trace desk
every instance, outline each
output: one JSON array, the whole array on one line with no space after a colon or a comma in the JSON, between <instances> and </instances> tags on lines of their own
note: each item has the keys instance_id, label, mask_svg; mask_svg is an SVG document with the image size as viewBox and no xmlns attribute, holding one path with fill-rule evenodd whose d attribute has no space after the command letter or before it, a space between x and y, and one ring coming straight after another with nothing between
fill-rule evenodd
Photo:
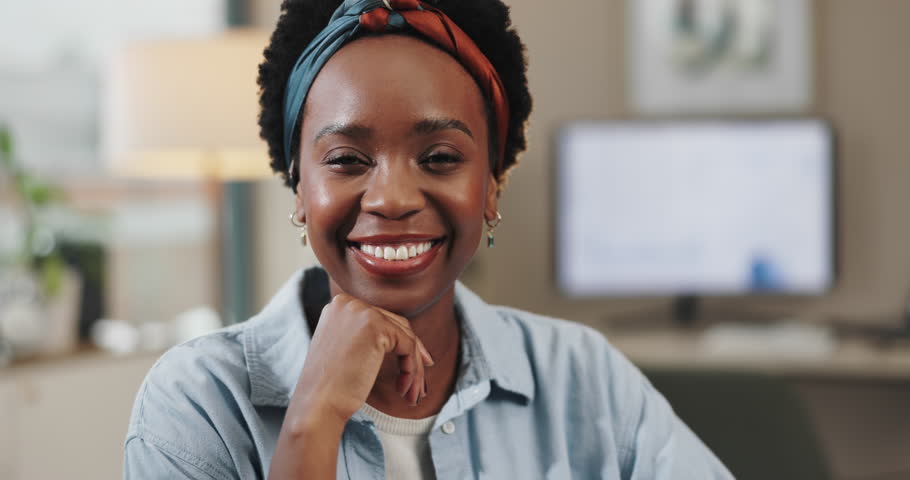
<instances>
[{"instance_id":1,"label":"desk","mask_svg":"<svg viewBox=\"0 0 910 480\"><path fill-rule=\"evenodd\" d=\"M606 335L613 344L636 364L643 368L720 370L725 371L752 371L800 379L825 379L847 381L863 381L910 382L910 345L880 346L871 341L859 339L839 340L836 350L830 355L813 358L747 354L739 355L706 353L701 347L701 334L696 331L662 329L658 330L607 331Z\"/></svg>"},{"instance_id":2,"label":"desk","mask_svg":"<svg viewBox=\"0 0 910 480\"><path fill-rule=\"evenodd\" d=\"M859 339L840 340L831 354L812 358L789 358L785 356L746 354L706 354L698 331L662 329L623 330L605 331L609 340L634 363L644 369L744 372L756 372L781 377L793 386L806 407L829 462L833 477L838 480L905 480L910 478L910 373L910 346L897 344L883 348L870 341Z\"/></svg>"}]
</instances>

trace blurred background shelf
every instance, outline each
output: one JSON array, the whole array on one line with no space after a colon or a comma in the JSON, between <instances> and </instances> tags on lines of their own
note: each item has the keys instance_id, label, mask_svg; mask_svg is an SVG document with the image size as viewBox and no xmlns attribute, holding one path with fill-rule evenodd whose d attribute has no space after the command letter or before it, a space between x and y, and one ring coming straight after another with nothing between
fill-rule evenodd
<instances>
[{"instance_id":1,"label":"blurred background shelf","mask_svg":"<svg viewBox=\"0 0 910 480\"><path fill-rule=\"evenodd\" d=\"M65 478L106 479L121 478L123 443L133 402L142 379L162 352L153 352L120 357L94 351L64 357L24 363L0 370L0 478L7 480L48 480Z\"/></svg>"}]
</instances>

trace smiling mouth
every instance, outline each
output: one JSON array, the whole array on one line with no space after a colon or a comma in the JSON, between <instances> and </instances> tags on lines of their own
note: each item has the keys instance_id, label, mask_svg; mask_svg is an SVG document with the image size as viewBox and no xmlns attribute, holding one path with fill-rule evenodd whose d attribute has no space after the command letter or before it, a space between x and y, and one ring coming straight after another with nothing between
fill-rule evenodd
<instances>
[{"instance_id":1,"label":"smiling mouth","mask_svg":"<svg viewBox=\"0 0 910 480\"><path fill-rule=\"evenodd\" d=\"M411 260L421 256L429 251L434 247L444 242L446 237L442 237L427 241L413 242L377 243L371 243L347 242L352 247L359 250L366 255L379 259L390 261L400 261Z\"/></svg>"}]
</instances>

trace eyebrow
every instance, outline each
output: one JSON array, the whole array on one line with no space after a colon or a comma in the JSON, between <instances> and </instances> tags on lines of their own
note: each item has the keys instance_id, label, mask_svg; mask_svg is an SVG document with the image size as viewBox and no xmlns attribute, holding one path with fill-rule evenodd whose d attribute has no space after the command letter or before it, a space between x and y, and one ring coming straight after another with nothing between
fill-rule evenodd
<instances>
[{"instance_id":1,"label":"eyebrow","mask_svg":"<svg viewBox=\"0 0 910 480\"><path fill-rule=\"evenodd\" d=\"M449 129L454 129L464 133L473 139L473 134L464 122L453 118L427 118L416 122L412 128L411 134L426 135ZM373 128L357 123L333 123L322 128L315 136L313 141L314 143L324 137L332 135L341 135L356 140L360 140L367 139L373 136L374 132Z\"/></svg>"},{"instance_id":2,"label":"eyebrow","mask_svg":"<svg viewBox=\"0 0 910 480\"><path fill-rule=\"evenodd\" d=\"M364 125L355 123L346 124L340 123L335 123L323 127L315 136L313 141L314 143L326 136L333 135L342 135L357 140L367 139L373 135L373 129Z\"/></svg>"},{"instance_id":3,"label":"eyebrow","mask_svg":"<svg viewBox=\"0 0 910 480\"><path fill-rule=\"evenodd\" d=\"M412 133L425 135L448 129L453 129L461 131L473 139L474 137L470 129L462 122L453 118L429 118L417 122L412 129Z\"/></svg>"}]
</instances>

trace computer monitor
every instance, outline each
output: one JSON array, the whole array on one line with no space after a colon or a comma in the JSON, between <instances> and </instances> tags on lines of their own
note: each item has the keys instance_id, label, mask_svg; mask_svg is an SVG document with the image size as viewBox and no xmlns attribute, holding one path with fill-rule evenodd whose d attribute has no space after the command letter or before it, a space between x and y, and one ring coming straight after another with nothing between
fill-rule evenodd
<instances>
[{"instance_id":1,"label":"computer monitor","mask_svg":"<svg viewBox=\"0 0 910 480\"><path fill-rule=\"evenodd\" d=\"M558 137L555 177L556 275L559 288L569 296L716 295L739 295L759 292L804 295L821 294L834 283L834 150L832 132L824 121L811 119L763 121L577 122L563 128Z\"/></svg>"}]
</instances>

